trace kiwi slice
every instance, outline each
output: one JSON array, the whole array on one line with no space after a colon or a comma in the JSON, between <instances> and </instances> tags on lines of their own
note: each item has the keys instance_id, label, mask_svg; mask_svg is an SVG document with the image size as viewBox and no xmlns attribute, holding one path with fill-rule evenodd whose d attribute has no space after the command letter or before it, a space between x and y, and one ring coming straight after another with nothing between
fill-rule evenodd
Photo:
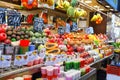
<instances>
[{"instance_id":1,"label":"kiwi slice","mask_svg":"<svg viewBox=\"0 0 120 80\"><path fill-rule=\"evenodd\" d=\"M7 35L12 35L12 31L7 31Z\"/></svg>"}]
</instances>

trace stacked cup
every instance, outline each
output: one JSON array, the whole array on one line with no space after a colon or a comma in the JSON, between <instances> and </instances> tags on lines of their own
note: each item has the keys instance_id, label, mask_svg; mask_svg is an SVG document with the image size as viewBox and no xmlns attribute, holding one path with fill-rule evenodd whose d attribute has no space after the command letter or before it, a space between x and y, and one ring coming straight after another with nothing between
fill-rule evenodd
<instances>
[{"instance_id":1,"label":"stacked cup","mask_svg":"<svg viewBox=\"0 0 120 80\"><path fill-rule=\"evenodd\" d=\"M42 78L47 78L49 80L57 80L59 73L59 68L58 67L48 66L46 67L41 67Z\"/></svg>"}]
</instances>

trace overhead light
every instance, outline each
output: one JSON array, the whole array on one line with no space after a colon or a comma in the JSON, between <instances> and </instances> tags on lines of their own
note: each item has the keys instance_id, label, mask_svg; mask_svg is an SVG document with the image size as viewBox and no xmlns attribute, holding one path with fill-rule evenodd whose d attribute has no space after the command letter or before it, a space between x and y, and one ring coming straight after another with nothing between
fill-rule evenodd
<instances>
[{"instance_id":1,"label":"overhead light","mask_svg":"<svg viewBox=\"0 0 120 80\"><path fill-rule=\"evenodd\" d=\"M110 9L112 11L115 9Z\"/></svg>"},{"instance_id":2,"label":"overhead light","mask_svg":"<svg viewBox=\"0 0 120 80\"><path fill-rule=\"evenodd\" d=\"M96 8L100 7L96 5L97 6L93 6Z\"/></svg>"},{"instance_id":3,"label":"overhead light","mask_svg":"<svg viewBox=\"0 0 120 80\"><path fill-rule=\"evenodd\" d=\"M111 7L107 5L107 6L104 7L109 8Z\"/></svg>"},{"instance_id":4,"label":"overhead light","mask_svg":"<svg viewBox=\"0 0 120 80\"><path fill-rule=\"evenodd\" d=\"M100 8L102 9L98 9L102 11L105 9Z\"/></svg>"},{"instance_id":5,"label":"overhead light","mask_svg":"<svg viewBox=\"0 0 120 80\"><path fill-rule=\"evenodd\" d=\"M85 0L85 3L89 3L88 4L93 2L91 0L87 0L86 2Z\"/></svg>"}]
</instances>

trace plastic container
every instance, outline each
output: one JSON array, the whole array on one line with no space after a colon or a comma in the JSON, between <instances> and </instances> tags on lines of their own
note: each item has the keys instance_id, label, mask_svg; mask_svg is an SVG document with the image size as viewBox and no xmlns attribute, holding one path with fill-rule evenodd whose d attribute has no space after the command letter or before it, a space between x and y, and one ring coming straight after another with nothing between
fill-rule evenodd
<instances>
[{"instance_id":1,"label":"plastic container","mask_svg":"<svg viewBox=\"0 0 120 80\"><path fill-rule=\"evenodd\" d=\"M29 51L29 47L27 46L20 46L20 54L24 54Z\"/></svg>"},{"instance_id":2,"label":"plastic container","mask_svg":"<svg viewBox=\"0 0 120 80\"><path fill-rule=\"evenodd\" d=\"M71 75L69 73L67 76L66 74L66 79L64 80L73 80Z\"/></svg>"},{"instance_id":3,"label":"plastic container","mask_svg":"<svg viewBox=\"0 0 120 80\"><path fill-rule=\"evenodd\" d=\"M78 61L74 61L73 64L73 68L77 70L80 68L80 62Z\"/></svg>"},{"instance_id":4,"label":"plastic container","mask_svg":"<svg viewBox=\"0 0 120 80\"><path fill-rule=\"evenodd\" d=\"M120 67L109 65L107 65L107 73L112 74L114 74L120 76Z\"/></svg>"},{"instance_id":5,"label":"plastic container","mask_svg":"<svg viewBox=\"0 0 120 80\"><path fill-rule=\"evenodd\" d=\"M47 67L47 79L49 80L53 80L54 76L53 75L53 68Z\"/></svg>"},{"instance_id":6,"label":"plastic container","mask_svg":"<svg viewBox=\"0 0 120 80\"><path fill-rule=\"evenodd\" d=\"M42 78L46 78L47 76L47 72L46 67L41 67Z\"/></svg>"},{"instance_id":7,"label":"plastic container","mask_svg":"<svg viewBox=\"0 0 120 80\"><path fill-rule=\"evenodd\" d=\"M30 45L29 47L29 51L34 51L35 49L35 45Z\"/></svg>"},{"instance_id":8,"label":"plastic container","mask_svg":"<svg viewBox=\"0 0 120 80\"><path fill-rule=\"evenodd\" d=\"M28 40L20 40L20 46L29 46L30 41Z\"/></svg>"},{"instance_id":9,"label":"plastic container","mask_svg":"<svg viewBox=\"0 0 120 80\"><path fill-rule=\"evenodd\" d=\"M57 79L59 74L59 68L58 67L54 67L53 72L54 79Z\"/></svg>"}]
</instances>

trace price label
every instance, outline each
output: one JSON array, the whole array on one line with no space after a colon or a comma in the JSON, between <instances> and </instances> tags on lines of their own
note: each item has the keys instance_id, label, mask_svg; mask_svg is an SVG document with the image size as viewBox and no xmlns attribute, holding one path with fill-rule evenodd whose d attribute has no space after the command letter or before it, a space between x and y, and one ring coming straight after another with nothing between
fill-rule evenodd
<instances>
[{"instance_id":1,"label":"price label","mask_svg":"<svg viewBox=\"0 0 120 80\"><path fill-rule=\"evenodd\" d=\"M10 55L2 55L0 58L0 68L7 68L11 66L12 56Z\"/></svg>"},{"instance_id":2,"label":"price label","mask_svg":"<svg viewBox=\"0 0 120 80\"><path fill-rule=\"evenodd\" d=\"M94 32L93 27L90 27L86 29L86 33L91 34L95 33Z\"/></svg>"},{"instance_id":3,"label":"price label","mask_svg":"<svg viewBox=\"0 0 120 80\"><path fill-rule=\"evenodd\" d=\"M7 19L8 26L16 26L14 27L19 26L21 25L21 14L19 13L13 12L15 13L10 12L12 13L9 12L7 15L8 18Z\"/></svg>"},{"instance_id":4,"label":"price label","mask_svg":"<svg viewBox=\"0 0 120 80\"><path fill-rule=\"evenodd\" d=\"M5 15L5 10L0 10L0 24L4 24L6 22Z\"/></svg>"},{"instance_id":5,"label":"price label","mask_svg":"<svg viewBox=\"0 0 120 80\"><path fill-rule=\"evenodd\" d=\"M44 23L42 18L35 18L34 21L34 30L40 32L44 31L43 30Z\"/></svg>"},{"instance_id":6,"label":"price label","mask_svg":"<svg viewBox=\"0 0 120 80\"><path fill-rule=\"evenodd\" d=\"M18 66L22 66L26 64L27 64L27 60L28 56L26 55L15 55L14 64L14 65Z\"/></svg>"},{"instance_id":7,"label":"price label","mask_svg":"<svg viewBox=\"0 0 120 80\"><path fill-rule=\"evenodd\" d=\"M28 61L27 62L33 61L39 57L38 54L37 50L34 51L26 52L26 54L28 57Z\"/></svg>"},{"instance_id":8,"label":"price label","mask_svg":"<svg viewBox=\"0 0 120 80\"><path fill-rule=\"evenodd\" d=\"M58 34L64 34L65 32L65 28L63 27L59 27L58 30Z\"/></svg>"},{"instance_id":9,"label":"price label","mask_svg":"<svg viewBox=\"0 0 120 80\"><path fill-rule=\"evenodd\" d=\"M39 57L43 59L45 58L46 48L41 48L39 52Z\"/></svg>"}]
</instances>

